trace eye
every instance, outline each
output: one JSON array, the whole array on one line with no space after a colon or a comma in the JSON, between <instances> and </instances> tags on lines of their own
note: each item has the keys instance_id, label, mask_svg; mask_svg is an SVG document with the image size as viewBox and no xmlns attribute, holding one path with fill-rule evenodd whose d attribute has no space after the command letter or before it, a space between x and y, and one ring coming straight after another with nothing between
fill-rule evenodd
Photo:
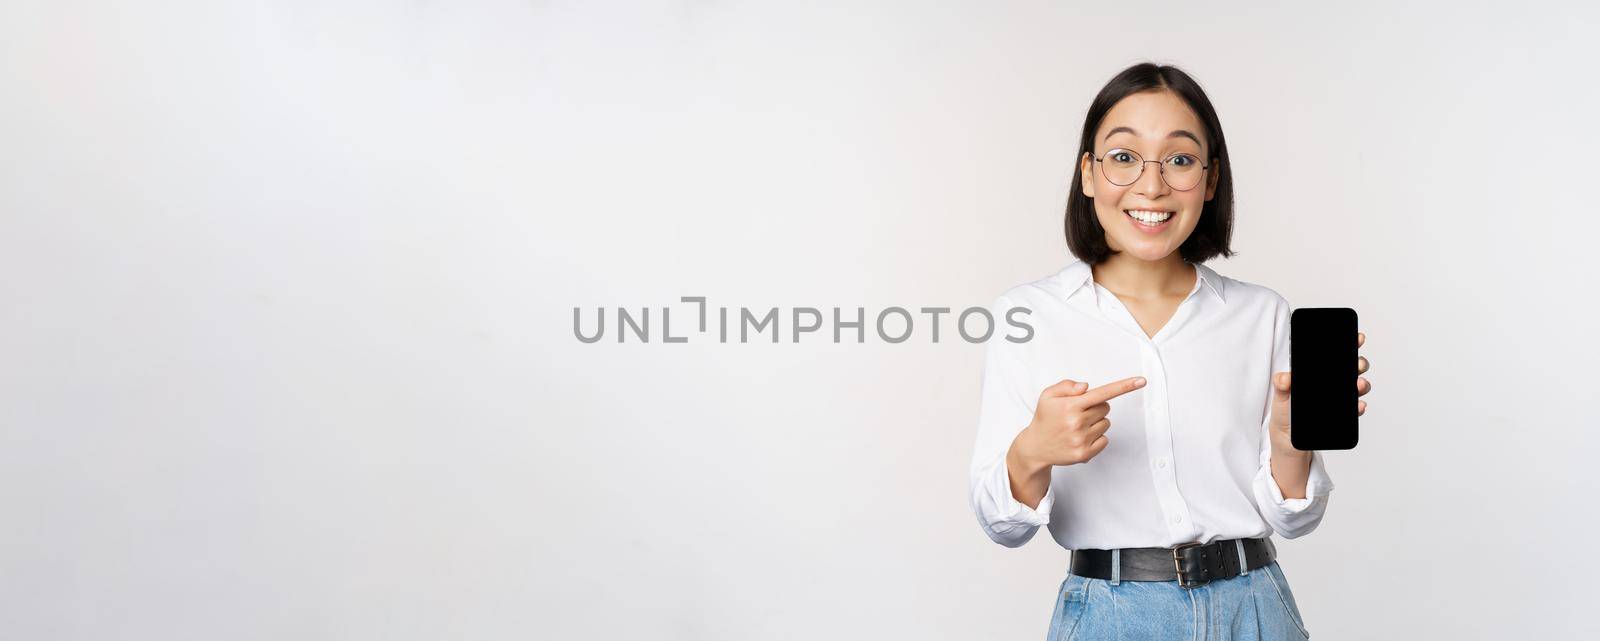
<instances>
[{"instance_id":1,"label":"eye","mask_svg":"<svg viewBox=\"0 0 1600 641\"><path fill-rule=\"evenodd\" d=\"M1185 154L1178 154L1170 158L1169 162L1176 167L1186 168L1198 164L1198 159L1193 156Z\"/></svg>"},{"instance_id":2,"label":"eye","mask_svg":"<svg viewBox=\"0 0 1600 641\"><path fill-rule=\"evenodd\" d=\"M1133 162L1133 157L1129 152L1119 150L1111 152L1110 156L1115 162L1122 163Z\"/></svg>"}]
</instances>

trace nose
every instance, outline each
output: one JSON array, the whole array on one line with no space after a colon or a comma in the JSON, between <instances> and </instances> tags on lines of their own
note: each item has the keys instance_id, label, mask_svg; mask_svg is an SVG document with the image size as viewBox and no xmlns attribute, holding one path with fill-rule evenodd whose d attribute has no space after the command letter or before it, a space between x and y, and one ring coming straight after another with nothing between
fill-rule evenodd
<instances>
[{"instance_id":1,"label":"nose","mask_svg":"<svg viewBox=\"0 0 1600 641\"><path fill-rule=\"evenodd\" d=\"M1159 196L1164 195L1168 192L1169 188L1164 179L1161 172L1162 167L1160 162L1154 161L1146 161L1140 176L1134 185L1136 192L1140 195L1152 200ZM1157 165L1152 168L1149 164Z\"/></svg>"}]
</instances>

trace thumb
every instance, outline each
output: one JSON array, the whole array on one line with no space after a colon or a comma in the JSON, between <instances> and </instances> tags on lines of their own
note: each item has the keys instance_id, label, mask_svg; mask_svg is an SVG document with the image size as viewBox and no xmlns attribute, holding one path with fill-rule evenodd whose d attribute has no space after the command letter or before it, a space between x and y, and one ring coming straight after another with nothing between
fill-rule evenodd
<instances>
[{"instance_id":1,"label":"thumb","mask_svg":"<svg viewBox=\"0 0 1600 641\"><path fill-rule=\"evenodd\" d=\"M1290 392L1291 386L1291 372L1278 372L1273 375L1273 387L1277 395L1282 396L1286 395Z\"/></svg>"}]
</instances>

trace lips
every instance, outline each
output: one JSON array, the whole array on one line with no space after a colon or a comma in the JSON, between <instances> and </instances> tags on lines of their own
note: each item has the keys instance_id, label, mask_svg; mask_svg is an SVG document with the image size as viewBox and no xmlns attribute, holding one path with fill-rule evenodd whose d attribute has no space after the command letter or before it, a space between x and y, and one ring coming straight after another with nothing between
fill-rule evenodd
<instances>
[{"instance_id":1,"label":"lips","mask_svg":"<svg viewBox=\"0 0 1600 641\"><path fill-rule=\"evenodd\" d=\"M1172 223L1176 218L1175 212L1168 210L1124 210L1125 214L1136 229L1149 233L1156 233L1161 231ZM1154 219L1164 215L1165 219L1158 222L1146 222L1137 216Z\"/></svg>"}]
</instances>

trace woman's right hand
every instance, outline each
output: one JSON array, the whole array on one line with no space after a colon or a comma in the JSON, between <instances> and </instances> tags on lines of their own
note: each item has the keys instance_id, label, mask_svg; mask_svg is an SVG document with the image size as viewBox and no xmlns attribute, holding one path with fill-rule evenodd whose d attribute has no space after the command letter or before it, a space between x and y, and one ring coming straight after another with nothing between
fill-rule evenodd
<instances>
[{"instance_id":1,"label":"woman's right hand","mask_svg":"<svg viewBox=\"0 0 1600 641\"><path fill-rule=\"evenodd\" d=\"M1111 424L1107 416L1110 410L1108 400L1143 387L1146 379L1135 376L1091 389L1084 383L1066 379L1048 387L1041 393L1031 423L1020 433L1016 442L1017 456L1023 461L1035 467L1078 464L1089 461L1106 448L1110 440L1105 435Z\"/></svg>"}]
</instances>

